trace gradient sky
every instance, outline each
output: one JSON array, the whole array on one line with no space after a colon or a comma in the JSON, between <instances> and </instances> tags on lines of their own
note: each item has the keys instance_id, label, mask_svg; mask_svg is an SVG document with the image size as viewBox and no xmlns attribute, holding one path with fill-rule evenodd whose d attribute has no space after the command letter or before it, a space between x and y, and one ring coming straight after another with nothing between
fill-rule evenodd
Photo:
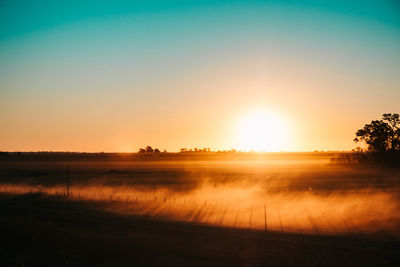
<instances>
[{"instance_id":1,"label":"gradient sky","mask_svg":"<svg viewBox=\"0 0 400 267\"><path fill-rule=\"evenodd\" d=\"M400 5L398 1L213 1L3 1L0 6L0 150L23 151L49 150L90 151L134 151L148 144L175 152L181 147L209 147L217 149L228 149L235 146L235 128L243 115L254 109L265 109L274 114L288 126L290 138L282 149L291 151L328 150L347 150L355 147L353 141L355 130L386 112L400 112Z\"/></svg>"}]
</instances>

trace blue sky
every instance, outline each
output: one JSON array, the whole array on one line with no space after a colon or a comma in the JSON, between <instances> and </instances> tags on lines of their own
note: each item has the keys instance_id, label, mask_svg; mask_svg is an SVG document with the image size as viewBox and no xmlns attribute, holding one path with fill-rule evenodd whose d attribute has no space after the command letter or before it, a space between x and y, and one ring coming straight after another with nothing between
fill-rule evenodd
<instances>
[{"instance_id":1,"label":"blue sky","mask_svg":"<svg viewBox=\"0 0 400 267\"><path fill-rule=\"evenodd\" d=\"M231 132L239 115L254 107L268 108L292 126L292 141L284 150L351 149L354 130L385 112L399 112L400 88L400 4L396 1L346 1L1 1L0 9L0 120L5 130L0 133L0 150L40 150L135 151L138 147L149 143L172 150L178 150L180 146L209 146L222 149L235 146Z\"/></svg>"}]
</instances>

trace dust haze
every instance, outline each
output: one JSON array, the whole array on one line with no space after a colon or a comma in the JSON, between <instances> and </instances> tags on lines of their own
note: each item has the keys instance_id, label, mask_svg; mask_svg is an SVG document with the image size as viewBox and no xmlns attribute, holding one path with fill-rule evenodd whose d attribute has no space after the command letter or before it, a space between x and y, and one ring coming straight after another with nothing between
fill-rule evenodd
<instances>
[{"instance_id":1,"label":"dust haze","mask_svg":"<svg viewBox=\"0 0 400 267\"><path fill-rule=\"evenodd\" d=\"M50 160L34 161L30 160L8 161L1 161L1 177L0 191L7 193L34 193L38 192L65 198L67 193L66 184L66 167L70 168L70 201L83 201L87 203L97 203L96 208L112 212L170 221L179 221L198 224L205 224L223 227L233 227L272 231L325 234L364 234L400 237L399 172L388 170L335 165L331 163L332 153L272 153L267 154L199 155L186 155L140 156L118 155L111 159L100 159L83 161L65 160Z\"/></svg>"}]
</instances>

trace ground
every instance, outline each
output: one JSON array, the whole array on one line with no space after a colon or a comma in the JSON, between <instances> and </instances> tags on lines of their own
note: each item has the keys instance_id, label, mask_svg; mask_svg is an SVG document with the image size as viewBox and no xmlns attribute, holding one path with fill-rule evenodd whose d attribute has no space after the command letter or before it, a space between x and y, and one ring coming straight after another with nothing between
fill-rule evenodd
<instances>
[{"instance_id":1,"label":"ground","mask_svg":"<svg viewBox=\"0 0 400 267\"><path fill-rule=\"evenodd\" d=\"M35 194L14 196L2 194L1 199L1 257L3 266L149 266L270 266L400 266L400 242L394 239L370 238L355 236L335 236L292 234L242 229L223 228L183 223L151 220L134 216L118 215L101 211L98 203L73 201Z\"/></svg>"},{"instance_id":2,"label":"ground","mask_svg":"<svg viewBox=\"0 0 400 267\"><path fill-rule=\"evenodd\" d=\"M386 170L346 168L328 165L327 156L309 154L305 155L276 155L267 159L245 159L230 155L202 156L183 156L175 154L170 156L139 156L95 159L82 158L54 157L45 159L28 155L0 160L0 204L1 266L400 266L400 239L398 233L398 174ZM312 197L294 199L294 204L286 204L290 212L297 213L296 208L302 207L307 208L310 199L324 203L328 205L336 205L342 216L346 216L343 201L336 199L339 191L346 201L351 200L355 193L373 189L391 198L377 198L369 202L362 198L348 207L354 214L371 214L369 223L355 223L354 215L327 225L325 221L336 219L322 207L321 211L305 213L305 209L295 217L281 213L285 228L280 227L271 209L268 214L270 228L265 232L263 210L259 211L260 227L249 226L247 213L243 224L235 228L226 217L223 224L218 224L221 214L213 219L213 214L219 209L226 212L225 203L203 205L203 198L199 203L187 208L195 210L185 217L173 217L168 214L175 209L182 213L186 212L175 199L154 198L154 192L167 192L175 197L184 196L188 204L188 197L202 190L205 183L212 192L221 192L228 187L248 188L249 184L257 184L268 199L277 194L304 195ZM113 193L111 202L107 194L104 198L85 196L84 188L93 189L94 182L97 189L105 187ZM66 165L70 166L71 190L75 190L74 197L67 199L64 194L66 174ZM134 189L143 199L126 198L120 194L121 184L127 193ZM380 213L377 200L392 205ZM300 228L287 228L292 219L298 220ZM347 220L350 226L342 228L338 225ZM44 187L43 193L35 187L40 182ZM366 205L365 210L356 212L355 208ZM335 231L324 231L324 227L335 227ZM259 192L249 198L260 197ZM308 219L302 223L301 216ZM366 199L373 195L368 192ZM309 187L314 188L310 194Z\"/></svg>"}]
</instances>

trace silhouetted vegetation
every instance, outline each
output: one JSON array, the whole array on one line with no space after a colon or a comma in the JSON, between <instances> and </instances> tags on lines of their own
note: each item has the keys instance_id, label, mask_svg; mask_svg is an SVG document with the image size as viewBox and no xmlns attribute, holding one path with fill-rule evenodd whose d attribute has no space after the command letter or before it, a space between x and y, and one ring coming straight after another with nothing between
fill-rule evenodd
<instances>
[{"instance_id":1,"label":"silhouetted vegetation","mask_svg":"<svg viewBox=\"0 0 400 267\"><path fill-rule=\"evenodd\" d=\"M138 152L139 153L160 153L160 150L157 148L154 149L150 146L146 146L146 148L140 148ZM164 148L164 153L168 153L167 152Z\"/></svg>"},{"instance_id":2,"label":"silhouetted vegetation","mask_svg":"<svg viewBox=\"0 0 400 267\"><path fill-rule=\"evenodd\" d=\"M211 152L211 149L209 148L196 148L192 149L191 147L191 149L185 148L181 148L180 151L180 153L200 153L198 152L202 153Z\"/></svg>"},{"instance_id":3,"label":"silhouetted vegetation","mask_svg":"<svg viewBox=\"0 0 400 267\"><path fill-rule=\"evenodd\" d=\"M369 124L367 124L356 132L356 138L353 140L357 143L363 143L367 145L366 149L358 147L351 153L347 154L343 154L338 157L333 158L331 162L342 164L358 164L379 165L400 168L400 118L399 114L395 114L388 113L383 115L381 120L374 120Z\"/></svg>"},{"instance_id":4,"label":"silhouetted vegetation","mask_svg":"<svg viewBox=\"0 0 400 267\"><path fill-rule=\"evenodd\" d=\"M373 120L370 124L366 124L363 128L358 130L356 134L355 142L365 142L368 147L368 151L373 152L398 151L400 150L400 123L399 114L395 114L387 113L388 114L383 114L383 118L380 120Z\"/></svg>"},{"instance_id":5,"label":"silhouetted vegetation","mask_svg":"<svg viewBox=\"0 0 400 267\"><path fill-rule=\"evenodd\" d=\"M227 150L221 150L213 151L209 148L190 148L192 149L185 148L181 148L180 151L180 153L211 153L209 152L218 153L237 153L237 150L233 149Z\"/></svg>"}]
</instances>

